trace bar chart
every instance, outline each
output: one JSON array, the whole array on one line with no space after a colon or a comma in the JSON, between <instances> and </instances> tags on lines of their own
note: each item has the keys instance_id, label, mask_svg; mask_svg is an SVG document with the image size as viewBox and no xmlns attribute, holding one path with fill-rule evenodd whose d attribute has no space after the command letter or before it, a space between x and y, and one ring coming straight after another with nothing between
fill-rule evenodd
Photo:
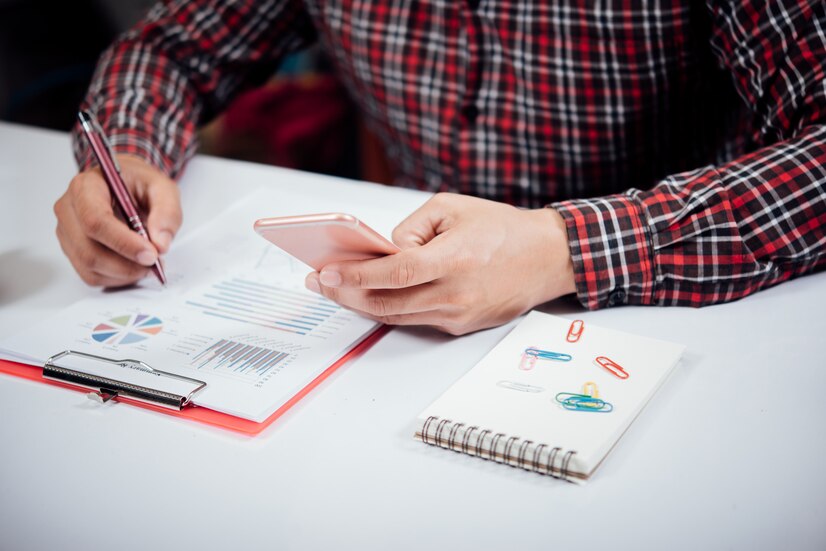
<instances>
[{"instance_id":1,"label":"bar chart","mask_svg":"<svg viewBox=\"0 0 826 551\"><path fill-rule=\"evenodd\" d=\"M196 369L240 375L247 375L257 378L261 377L287 359L291 355L286 352L243 343L228 339L221 339L216 342L198 354L191 360L190 365Z\"/></svg>"},{"instance_id":2,"label":"bar chart","mask_svg":"<svg viewBox=\"0 0 826 551\"><path fill-rule=\"evenodd\" d=\"M198 309L205 315L301 335L323 336L327 333L322 326L342 310L339 306L323 297L306 292L291 290L242 278L230 278L211 285L202 295L186 301L187 305Z\"/></svg>"}]
</instances>

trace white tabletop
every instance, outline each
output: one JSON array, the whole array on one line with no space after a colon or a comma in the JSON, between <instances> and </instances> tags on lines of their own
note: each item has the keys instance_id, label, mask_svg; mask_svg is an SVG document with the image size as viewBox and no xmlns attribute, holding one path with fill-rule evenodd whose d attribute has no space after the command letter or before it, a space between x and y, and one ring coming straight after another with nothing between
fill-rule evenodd
<instances>
[{"instance_id":1,"label":"white tabletop","mask_svg":"<svg viewBox=\"0 0 826 551\"><path fill-rule=\"evenodd\" d=\"M97 406L80 394L0 374L0 547L4 549L483 549L616 548L826 549L826 469L826 407L819 393L826 388L826 354L823 350L826 303L826 272L792 281L734 303L698 309L630 306L589 313L570 301L549 305L548 311L689 346L683 361L585 487L420 444L412 439L416 416L500 339L507 327L455 339L425 330L394 330L361 358L343 368L259 436L251 438L121 404ZM0 123L0 336L5 336L92 293L74 274L56 242L51 206L75 173L67 135ZM187 228L195 227L238 195L262 184L282 189L288 199L290 186L301 185L320 193L362 197L406 213L426 199L425 194L310 175L245 163L201 157L192 162L181 183Z\"/></svg>"}]
</instances>

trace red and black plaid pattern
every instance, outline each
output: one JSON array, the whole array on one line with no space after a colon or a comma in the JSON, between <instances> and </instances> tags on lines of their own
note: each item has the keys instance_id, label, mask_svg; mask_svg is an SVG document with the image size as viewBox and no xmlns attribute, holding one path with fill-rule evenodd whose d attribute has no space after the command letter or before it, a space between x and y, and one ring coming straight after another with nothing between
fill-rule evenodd
<instances>
[{"instance_id":1,"label":"red and black plaid pattern","mask_svg":"<svg viewBox=\"0 0 826 551\"><path fill-rule=\"evenodd\" d=\"M140 25L125 35L102 58L87 101L112 137L115 149L142 156L175 177L193 152L195 125L218 111L241 89L263 79L286 53L318 40L333 60L340 76L382 140L399 174L399 183L432 191L449 190L530 207L552 204L567 220L580 300L590 308L626 303L698 305L730 300L825 265L826 240L826 4L821 0L708 0L705 5L689 0L475 0L425 0L414 2L379 0L196 0L159 4ZM81 167L92 162L80 139L75 148Z\"/></svg>"}]
</instances>

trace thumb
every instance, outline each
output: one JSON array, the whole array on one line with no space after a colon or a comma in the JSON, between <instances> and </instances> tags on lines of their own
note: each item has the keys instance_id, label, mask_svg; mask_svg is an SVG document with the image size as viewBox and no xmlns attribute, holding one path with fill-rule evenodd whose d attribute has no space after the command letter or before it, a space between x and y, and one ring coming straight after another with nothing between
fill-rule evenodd
<instances>
[{"instance_id":1,"label":"thumb","mask_svg":"<svg viewBox=\"0 0 826 551\"><path fill-rule=\"evenodd\" d=\"M424 245L446 230L449 223L449 209L451 194L441 193L434 196L400 223L392 232L392 241L402 249L406 249Z\"/></svg>"},{"instance_id":2,"label":"thumb","mask_svg":"<svg viewBox=\"0 0 826 551\"><path fill-rule=\"evenodd\" d=\"M162 254L167 252L174 237L182 223L182 215L179 190L175 182L162 176L150 182L146 190L146 206L148 210L147 223L147 230L151 240Z\"/></svg>"}]
</instances>

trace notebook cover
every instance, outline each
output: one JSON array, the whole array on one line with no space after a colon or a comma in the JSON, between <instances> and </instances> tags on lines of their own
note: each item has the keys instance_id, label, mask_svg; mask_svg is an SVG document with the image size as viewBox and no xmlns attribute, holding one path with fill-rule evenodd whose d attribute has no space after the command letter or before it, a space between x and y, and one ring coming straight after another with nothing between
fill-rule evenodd
<instances>
[{"instance_id":1,"label":"notebook cover","mask_svg":"<svg viewBox=\"0 0 826 551\"><path fill-rule=\"evenodd\" d=\"M388 332L391 327L382 325L366 337L347 353L320 374L285 403L269 417L260 423L197 406L188 406L179 411L173 410L127 398L117 397L113 400L166 414L187 419L253 436L260 433L339 368L349 361L354 359L365 352ZM86 393L91 392L87 389L42 377L42 368L35 366L8 361L0 359L0 373L5 373L27 379Z\"/></svg>"}]
</instances>

